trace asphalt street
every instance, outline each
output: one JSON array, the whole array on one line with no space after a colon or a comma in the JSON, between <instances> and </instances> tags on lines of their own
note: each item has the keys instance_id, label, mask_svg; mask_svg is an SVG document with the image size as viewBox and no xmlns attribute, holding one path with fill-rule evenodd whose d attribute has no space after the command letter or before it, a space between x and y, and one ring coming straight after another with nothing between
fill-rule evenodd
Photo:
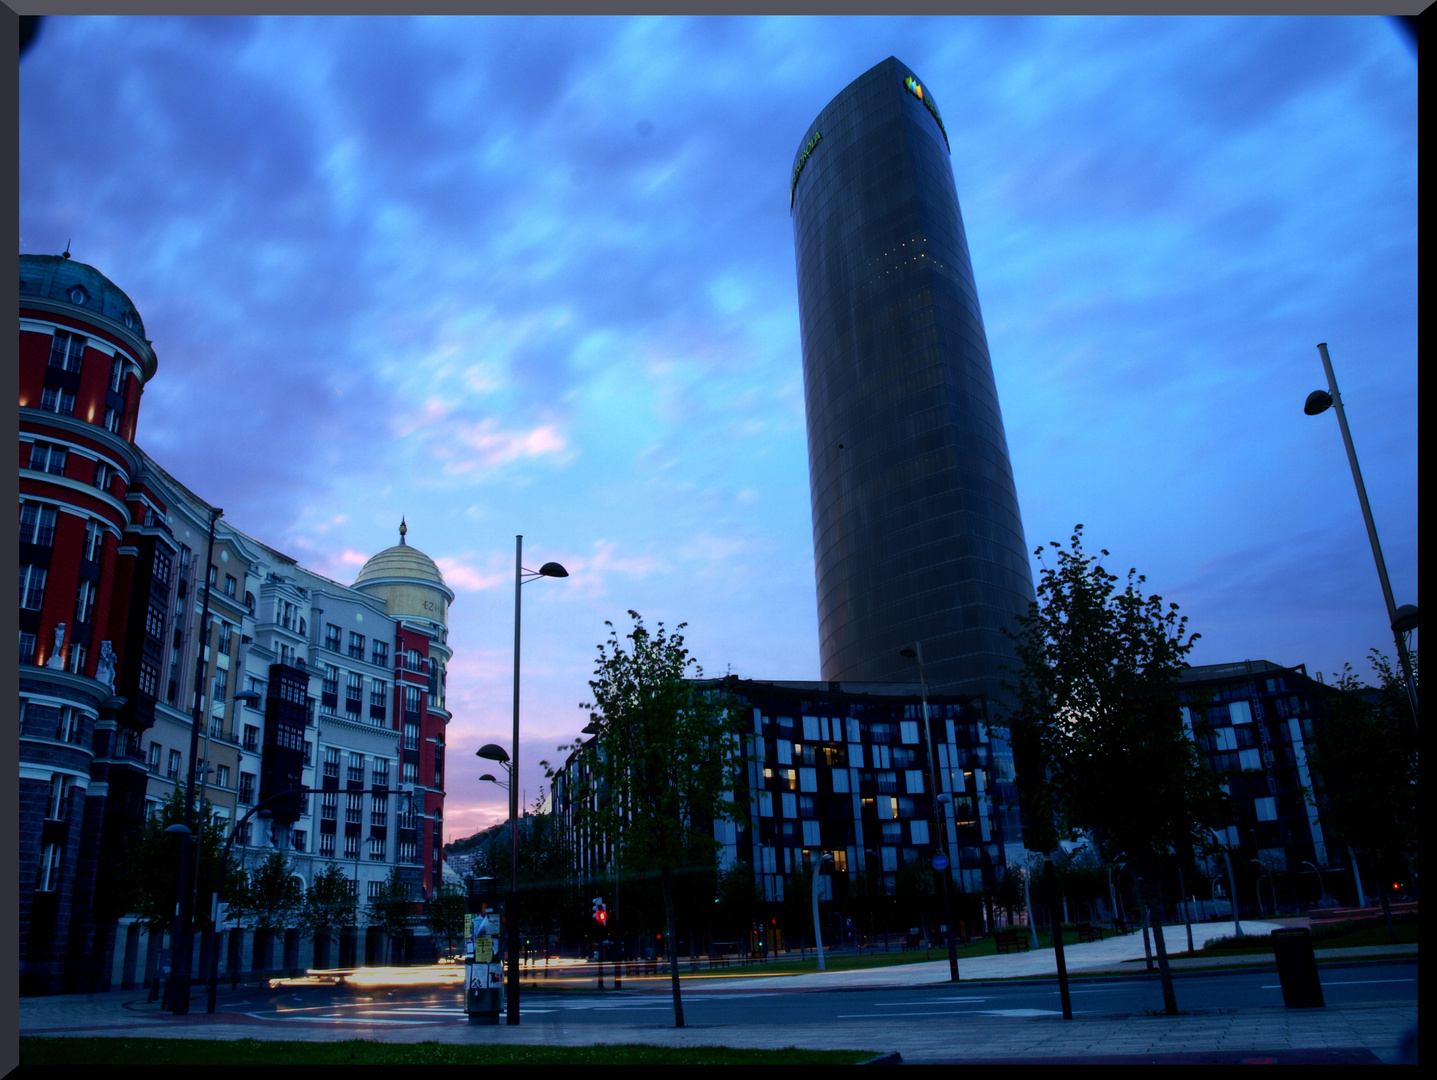
<instances>
[{"instance_id":1,"label":"asphalt street","mask_svg":"<svg viewBox=\"0 0 1437 1080\"><path fill-rule=\"evenodd\" d=\"M901 987L806 990L753 987L725 989L720 979L687 983L682 993L687 1021L703 1025L808 1025L829 1023L850 1030L865 1023L907 1020L922 1025L926 1018L1043 1017L1061 1015L1057 980L992 981ZM220 996L219 1011L253 1020L363 1027L466 1024L458 988L283 986L270 990L250 989ZM525 990L521 998L521 1018L540 1024L559 1020L567 1026L643 1021L661 1022L673 1011L667 984L647 983L617 991ZM1250 970L1177 975L1174 980L1179 1008L1188 1013L1282 1007L1283 1001L1275 967ZM1325 1000L1331 1006L1384 1002L1417 1002L1418 968L1414 961L1323 966L1320 973ZM1070 984L1075 1015L1094 1017L1140 1016L1162 1010L1161 984L1155 975L1073 979Z\"/></svg>"}]
</instances>

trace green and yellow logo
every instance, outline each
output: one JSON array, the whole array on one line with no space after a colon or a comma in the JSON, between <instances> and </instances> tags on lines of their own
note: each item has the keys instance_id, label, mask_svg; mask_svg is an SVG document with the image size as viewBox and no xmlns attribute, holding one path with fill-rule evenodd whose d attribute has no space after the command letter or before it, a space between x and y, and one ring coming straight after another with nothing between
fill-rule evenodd
<instances>
[{"instance_id":1,"label":"green and yellow logo","mask_svg":"<svg viewBox=\"0 0 1437 1080\"><path fill-rule=\"evenodd\" d=\"M797 182L814 148L823 137L821 132L815 132L811 139L807 142L801 155L794 168L791 180L790 199L790 208L793 208Z\"/></svg>"}]
</instances>

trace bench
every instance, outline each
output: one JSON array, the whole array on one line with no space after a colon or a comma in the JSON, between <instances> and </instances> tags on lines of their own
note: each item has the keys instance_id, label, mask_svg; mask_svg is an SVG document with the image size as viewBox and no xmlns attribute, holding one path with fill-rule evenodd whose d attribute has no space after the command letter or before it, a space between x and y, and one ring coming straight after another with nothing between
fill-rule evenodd
<instances>
[{"instance_id":1,"label":"bench","mask_svg":"<svg viewBox=\"0 0 1437 1080\"><path fill-rule=\"evenodd\" d=\"M1028 951L1030 947L1030 942L1027 936L1016 929L1000 930L995 935L995 942L998 954L1005 954L1011 950L1018 951Z\"/></svg>"},{"instance_id":2,"label":"bench","mask_svg":"<svg viewBox=\"0 0 1437 1080\"><path fill-rule=\"evenodd\" d=\"M727 955L710 953L707 959L709 969L720 967L726 968L730 966L730 959Z\"/></svg>"},{"instance_id":3,"label":"bench","mask_svg":"<svg viewBox=\"0 0 1437 1080\"><path fill-rule=\"evenodd\" d=\"M1089 943L1103 940L1104 934L1103 930L1100 926L1096 927L1090 923L1080 922L1076 926L1078 943Z\"/></svg>"}]
</instances>

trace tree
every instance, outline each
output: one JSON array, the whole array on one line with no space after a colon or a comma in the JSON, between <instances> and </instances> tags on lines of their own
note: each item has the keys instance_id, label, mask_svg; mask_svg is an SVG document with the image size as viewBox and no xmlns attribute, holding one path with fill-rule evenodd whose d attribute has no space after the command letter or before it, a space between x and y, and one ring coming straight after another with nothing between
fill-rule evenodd
<instances>
[{"instance_id":1,"label":"tree","mask_svg":"<svg viewBox=\"0 0 1437 1080\"><path fill-rule=\"evenodd\" d=\"M1389 936L1396 941L1386 878L1417 853L1418 823L1418 739L1403 681L1386 657L1372 649L1372 663L1380 680L1376 694L1362 686L1348 664L1335 680L1335 689L1329 694L1316 739L1307 748L1316 801L1326 804L1322 824L1333 840L1367 855L1377 882ZM1416 653L1412 654L1414 682L1417 676Z\"/></svg>"},{"instance_id":2,"label":"tree","mask_svg":"<svg viewBox=\"0 0 1437 1080\"><path fill-rule=\"evenodd\" d=\"M331 864L316 874L307 891L299 915L300 925L315 941L315 967L323 968L328 966L330 940L335 930L356 924L357 900L355 883L348 878L339 866Z\"/></svg>"},{"instance_id":3,"label":"tree","mask_svg":"<svg viewBox=\"0 0 1437 1080\"><path fill-rule=\"evenodd\" d=\"M591 687L594 703L585 705L597 734L578 751L587 757L589 792L573 801L594 835L608 839L611 851L621 842L626 864L658 869L664 905L676 1027L684 1026L677 956L673 876L677 869L713 860L712 821L736 816L733 792L738 761L736 701L717 684L702 682L702 669L684 646L681 623L671 635L660 622L656 633L648 631L637 612L629 611L634 628L621 640L611 622L609 641L600 645Z\"/></svg>"},{"instance_id":4,"label":"tree","mask_svg":"<svg viewBox=\"0 0 1437 1080\"><path fill-rule=\"evenodd\" d=\"M1005 684L1016 698L1002 722L1011 739L1026 845L1051 854L1060 840L1087 833L1107 859L1124 861L1132 868L1153 921L1167 1013L1178 1012L1161 931L1161 909L1157 888L1161 866L1172 858L1212 847L1211 826L1222 820L1222 795L1217 777L1202 765L1178 697L1178 680L1199 634L1188 634L1186 617L1178 617L1178 606L1141 592L1145 577L1130 569L1124 586L1082 547L1082 525L1077 525L1067 551L1054 542L1058 565L1043 564L1044 548L1037 551L1042 568L1036 598L1013 636L1020 665L1017 684Z\"/></svg>"},{"instance_id":5,"label":"tree","mask_svg":"<svg viewBox=\"0 0 1437 1080\"><path fill-rule=\"evenodd\" d=\"M128 907L152 930L170 929L173 923L178 889L178 838L165 834L165 829L185 821L185 794L177 788L147 821L132 850L121 891ZM199 799L195 817L200 831L195 859L197 896L203 900L194 909L196 930L210 929L210 906L207 898L219 888L221 855L225 840L222 820L215 817L208 800ZM226 895L232 895L241 875L231 864Z\"/></svg>"},{"instance_id":6,"label":"tree","mask_svg":"<svg viewBox=\"0 0 1437 1080\"><path fill-rule=\"evenodd\" d=\"M462 936L464 927L464 916L467 910L467 897L465 891L452 883L443 884L437 895L428 901L425 912L426 924L434 938L445 942L446 950L453 951L454 941Z\"/></svg>"},{"instance_id":7,"label":"tree","mask_svg":"<svg viewBox=\"0 0 1437 1080\"><path fill-rule=\"evenodd\" d=\"M391 869L381 891L367 903L366 913L370 924L379 927L391 943L391 949L401 944L410 925L414 904L410 885L402 880L398 867Z\"/></svg>"},{"instance_id":8,"label":"tree","mask_svg":"<svg viewBox=\"0 0 1437 1080\"><path fill-rule=\"evenodd\" d=\"M271 938L276 931L283 931L297 918L303 906L304 894L284 853L278 850L271 850L258 867L244 875L230 902L231 911L235 916L248 919L256 930L259 954L265 958L262 966L267 968Z\"/></svg>"}]
</instances>

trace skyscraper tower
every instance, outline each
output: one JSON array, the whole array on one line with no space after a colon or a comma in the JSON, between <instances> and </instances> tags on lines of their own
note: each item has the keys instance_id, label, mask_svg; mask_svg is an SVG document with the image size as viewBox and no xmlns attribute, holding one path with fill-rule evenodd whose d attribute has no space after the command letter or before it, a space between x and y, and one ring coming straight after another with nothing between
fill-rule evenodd
<instances>
[{"instance_id":1,"label":"skyscraper tower","mask_svg":"<svg viewBox=\"0 0 1437 1080\"><path fill-rule=\"evenodd\" d=\"M1001 628L1010 627L1035 596L1016 493L941 115L926 87L892 56L858 78L832 100L803 135L791 175L791 209L795 238L808 432L822 678L856 682L915 681L916 669L899 651L921 641L928 685L945 693L997 695L1014 651Z\"/></svg>"}]
</instances>

